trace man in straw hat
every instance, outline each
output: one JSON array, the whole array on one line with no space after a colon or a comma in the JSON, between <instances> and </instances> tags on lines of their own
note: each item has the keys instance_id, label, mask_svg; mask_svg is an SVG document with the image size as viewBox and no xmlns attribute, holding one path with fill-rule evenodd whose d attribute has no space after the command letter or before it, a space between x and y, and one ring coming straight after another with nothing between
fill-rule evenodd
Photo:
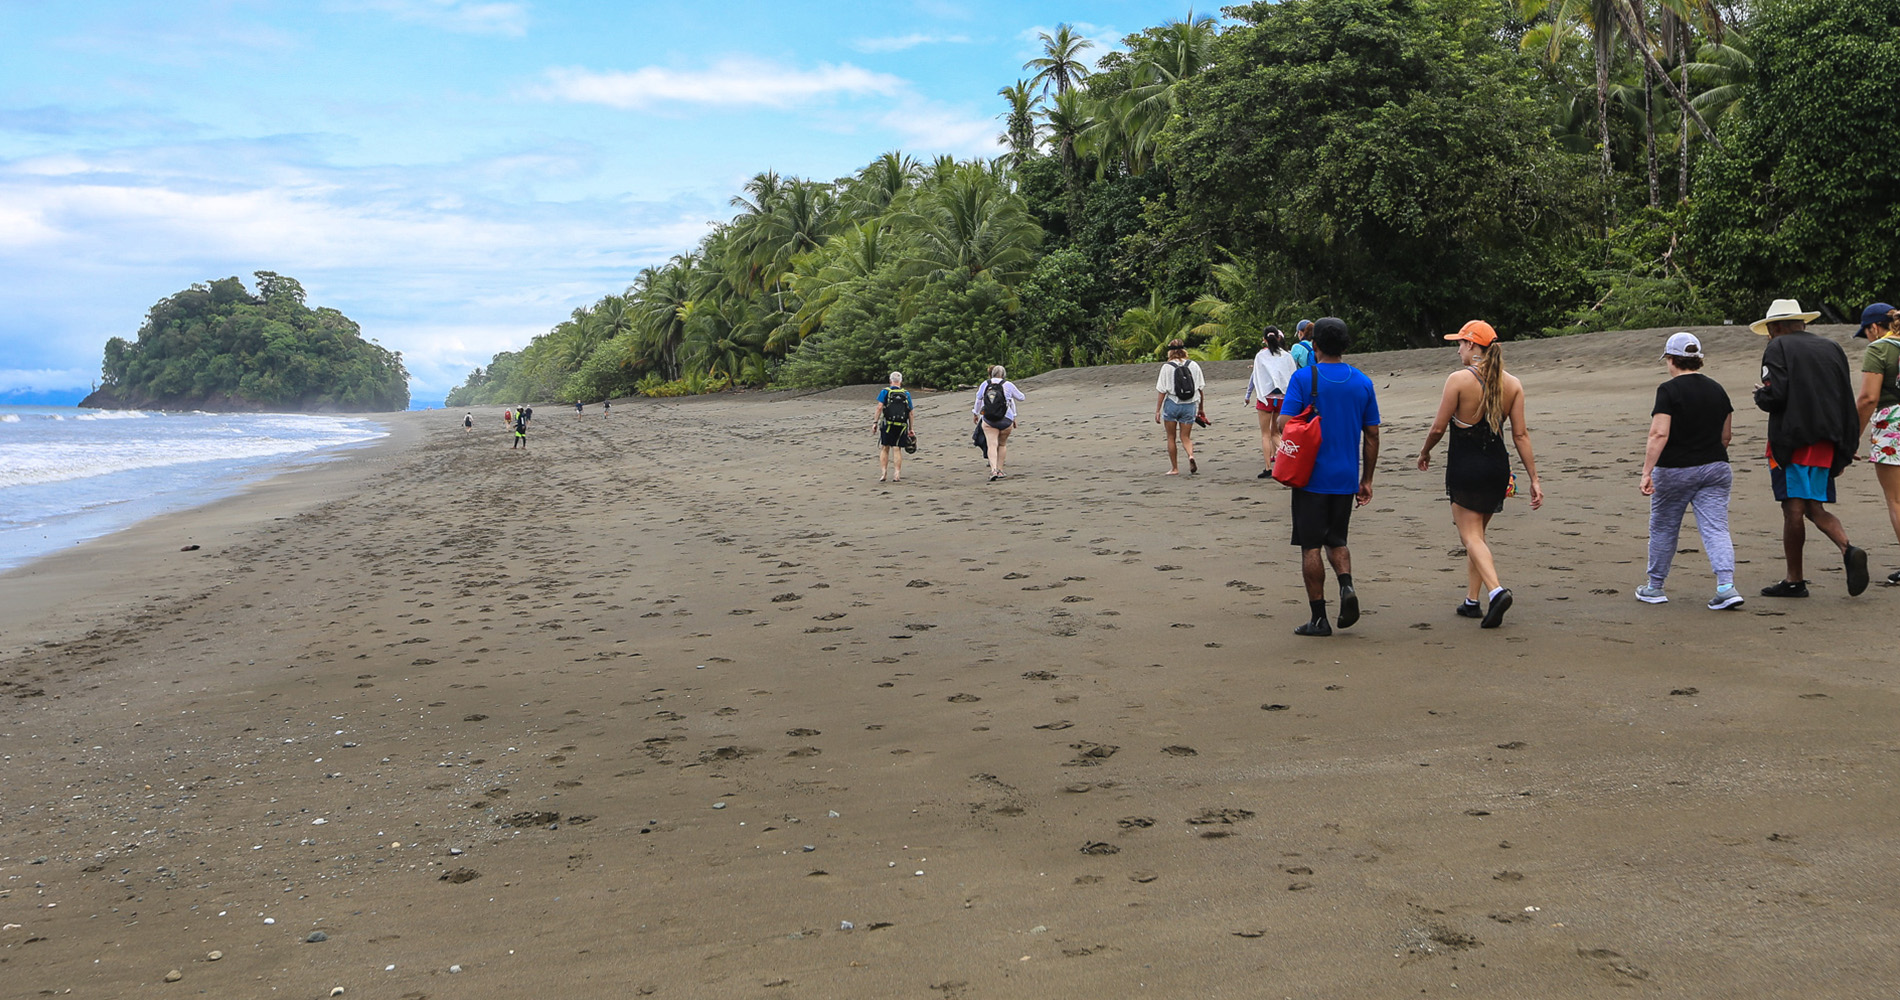
<instances>
[{"instance_id":1,"label":"man in straw hat","mask_svg":"<svg viewBox=\"0 0 1900 1000\"><path fill-rule=\"evenodd\" d=\"M1819 316L1818 312L1804 312L1796 299L1775 299L1764 318L1750 325L1756 334L1771 337L1763 356L1761 380L1753 395L1757 406L1769 414L1768 449L1774 495L1784 511L1783 542L1788 571L1783 580L1761 590L1762 596L1800 598L1809 596L1802 563L1806 521L1810 522L1839 547L1844 556L1849 596L1861 594L1868 585L1867 553L1851 544L1840 520L1823 506L1836 501L1835 478L1853 460L1860 429L1847 359L1840 345L1806 331L1806 324Z\"/></svg>"}]
</instances>

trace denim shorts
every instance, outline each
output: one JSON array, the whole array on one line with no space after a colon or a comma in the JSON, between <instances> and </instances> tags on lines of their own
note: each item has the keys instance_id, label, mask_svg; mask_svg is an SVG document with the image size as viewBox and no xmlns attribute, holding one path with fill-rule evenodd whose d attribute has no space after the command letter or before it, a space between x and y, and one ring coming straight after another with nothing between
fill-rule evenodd
<instances>
[{"instance_id":1,"label":"denim shorts","mask_svg":"<svg viewBox=\"0 0 1900 1000\"><path fill-rule=\"evenodd\" d=\"M1189 424L1193 423L1198 412L1198 403L1194 401L1183 402L1169 397L1162 403L1162 418L1164 422L1181 423Z\"/></svg>"}]
</instances>

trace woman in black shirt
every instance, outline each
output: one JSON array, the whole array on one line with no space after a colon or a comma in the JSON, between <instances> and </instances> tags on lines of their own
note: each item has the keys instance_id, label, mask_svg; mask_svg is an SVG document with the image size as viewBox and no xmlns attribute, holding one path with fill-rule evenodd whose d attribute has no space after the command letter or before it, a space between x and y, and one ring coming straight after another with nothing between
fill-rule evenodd
<instances>
[{"instance_id":1,"label":"woman in black shirt","mask_svg":"<svg viewBox=\"0 0 1900 1000\"><path fill-rule=\"evenodd\" d=\"M1719 587L1707 605L1712 611L1739 607L1744 600L1733 584L1735 561L1727 514L1733 475L1726 450L1732 435L1732 405L1722 385L1699 372L1704 362L1700 343L1691 333L1679 332L1668 339L1663 358L1672 377L1657 389L1641 479L1641 492L1651 498L1648 581L1635 594L1644 603L1664 603L1668 601L1664 588L1686 509L1693 507L1701 537Z\"/></svg>"}]
</instances>

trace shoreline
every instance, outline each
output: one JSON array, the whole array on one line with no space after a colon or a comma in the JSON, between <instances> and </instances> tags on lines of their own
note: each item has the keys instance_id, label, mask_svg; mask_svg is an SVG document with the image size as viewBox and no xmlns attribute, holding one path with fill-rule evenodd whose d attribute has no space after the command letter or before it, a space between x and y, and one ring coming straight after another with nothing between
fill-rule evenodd
<instances>
[{"instance_id":1,"label":"shoreline","mask_svg":"<svg viewBox=\"0 0 1900 1000\"><path fill-rule=\"evenodd\" d=\"M37 644L69 640L136 612L225 581L230 570L215 557L272 520L287 517L324 501L327 493L360 477L372 463L385 462L413 445L421 430L399 414L363 416L388 431L381 439L339 447L330 458L312 462L306 454L296 463L239 487L233 493L143 519L119 529L33 558L0 573L0 656L14 656ZM179 551L186 543L202 546L194 552Z\"/></svg>"}]
</instances>

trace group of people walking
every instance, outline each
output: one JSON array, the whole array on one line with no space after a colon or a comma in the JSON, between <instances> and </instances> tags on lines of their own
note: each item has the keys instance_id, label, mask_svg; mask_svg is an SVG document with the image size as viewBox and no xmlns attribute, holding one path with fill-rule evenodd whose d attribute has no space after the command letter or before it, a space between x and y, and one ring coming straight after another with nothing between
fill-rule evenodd
<instances>
[{"instance_id":1,"label":"group of people walking","mask_svg":"<svg viewBox=\"0 0 1900 1000\"><path fill-rule=\"evenodd\" d=\"M1826 505L1836 501L1836 479L1853 462L1862 433L1872 427L1871 454L1896 536L1900 539L1900 310L1879 302L1864 310L1859 336L1869 338L1858 386L1852 384L1842 347L1805 329L1817 317L1791 300L1777 300L1751 329L1769 339L1752 402L1768 414L1767 461L1774 495L1783 512L1784 577L1759 591L1763 597L1809 597L1803 558L1810 523L1841 551L1849 596L1862 594L1869 582L1867 558ZM1382 439L1377 393L1371 379L1344 360L1352 339L1344 320L1300 321L1291 340L1276 327L1266 327L1243 401L1258 414L1265 477L1291 486L1291 542L1298 547L1311 616L1294 630L1301 636L1326 636L1357 623L1361 602L1353 582L1349 532L1353 510L1369 503ZM1457 344L1459 367L1446 379L1435 416L1415 459L1419 471L1429 471L1438 442L1449 439L1444 461L1445 491L1467 563L1467 590L1455 613L1497 629L1513 604L1485 533L1493 517L1525 490L1533 511L1545 501L1528 426L1524 385L1504 368L1502 339L1490 324L1476 319L1443 339ZM1651 499L1647 573L1634 595L1647 604L1667 603L1666 585L1685 515L1692 510L1717 585L1706 607L1725 611L1745 604L1735 582L1735 550L1728 528L1734 407L1723 385L1701 372L1705 358L1699 338L1683 331L1668 337L1661 355L1669 376L1655 392L1639 487ZM1163 425L1171 474L1199 472L1191 433L1206 423L1206 375L1177 339L1157 374L1154 420ZM972 407L973 440L987 455L991 482L1003 478L1006 449L1024 395L997 365L976 392ZM880 479L897 478L906 442L913 451L912 400L894 371L874 410L880 438ZM1338 615L1328 615L1325 571L1330 564L1337 582ZM1514 449L1524 475L1521 488L1509 458Z\"/></svg>"}]
</instances>

